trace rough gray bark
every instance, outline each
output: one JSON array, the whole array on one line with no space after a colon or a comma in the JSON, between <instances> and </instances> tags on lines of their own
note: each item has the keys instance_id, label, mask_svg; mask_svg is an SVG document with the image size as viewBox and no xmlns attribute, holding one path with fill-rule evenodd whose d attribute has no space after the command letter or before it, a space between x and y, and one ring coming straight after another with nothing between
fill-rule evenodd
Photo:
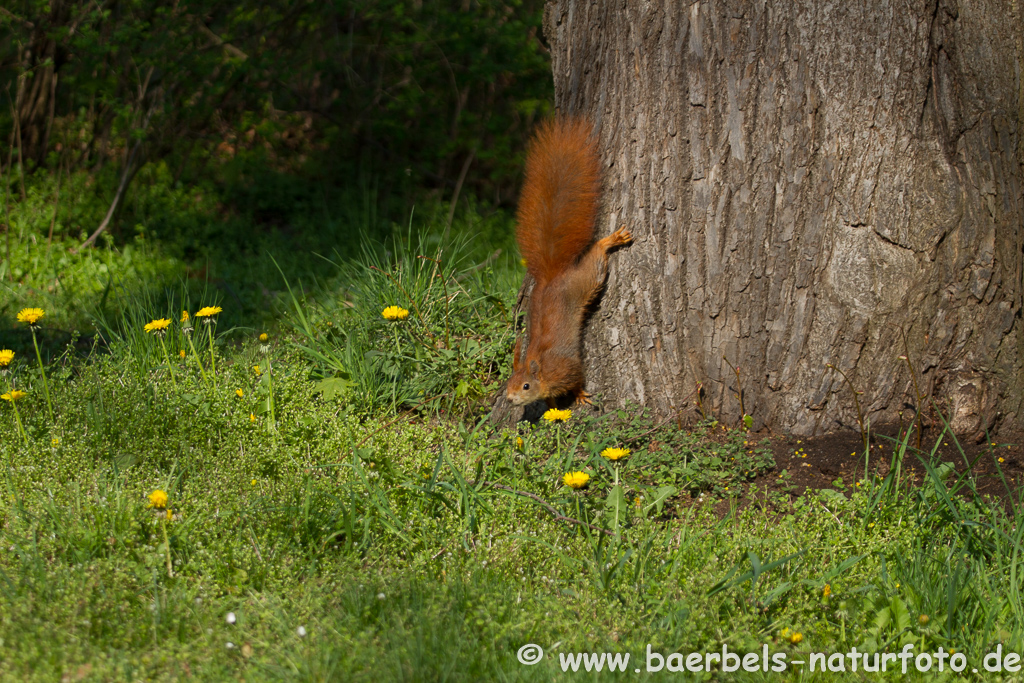
<instances>
[{"instance_id":1,"label":"rough gray bark","mask_svg":"<svg viewBox=\"0 0 1024 683\"><path fill-rule=\"evenodd\" d=\"M587 389L602 397L606 408L636 401L664 417L692 411L698 381L704 388L703 404L722 420L739 422L738 389L756 425L805 434L858 426L852 392L825 364L832 363L850 378L872 423L894 422L906 404L918 405L910 366L923 394L937 399L960 433L1021 422L1022 401L1021 313L1024 220L1022 119L1024 115L1024 28L1019 1L851 0L847 2L671 2L552 0L547 7L544 29L552 48L557 108L563 113L587 114L598 124L605 164L604 197L598 237L624 224L634 233L635 244L614 254L607 289L585 336ZM740 367L739 384L729 365Z\"/></svg>"}]
</instances>

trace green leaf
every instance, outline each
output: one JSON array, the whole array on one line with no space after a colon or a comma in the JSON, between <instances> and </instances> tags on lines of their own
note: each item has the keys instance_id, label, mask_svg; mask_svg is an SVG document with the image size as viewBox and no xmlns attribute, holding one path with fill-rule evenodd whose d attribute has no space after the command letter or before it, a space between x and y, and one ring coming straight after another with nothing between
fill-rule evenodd
<instances>
[{"instance_id":1,"label":"green leaf","mask_svg":"<svg viewBox=\"0 0 1024 683\"><path fill-rule=\"evenodd\" d=\"M835 502L837 503L845 501L845 496L841 493L833 489L823 489L818 493L824 498L831 502Z\"/></svg>"},{"instance_id":2,"label":"green leaf","mask_svg":"<svg viewBox=\"0 0 1024 683\"><path fill-rule=\"evenodd\" d=\"M902 630L908 628L911 624L911 615L903 600L898 597L894 597L890 603L890 610L897 630Z\"/></svg>"},{"instance_id":3,"label":"green leaf","mask_svg":"<svg viewBox=\"0 0 1024 683\"><path fill-rule=\"evenodd\" d=\"M334 377L330 378L326 378L315 383L315 392L322 392L324 400L330 400L343 395L346 391L355 386L353 381L339 377Z\"/></svg>"},{"instance_id":4,"label":"green leaf","mask_svg":"<svg viewBox=\"0 0 1024 683\"><path fill-rule=\"evenodd\" d=\"M649 511L651 507L656 507L656 511L659 516L662 512L664 501L677 493L677 488L670 485L666 485L658 488L655 493L652 501L644 508Z\"/></svg>"},{"instance_id":5,"label":"green leaf","mask_svg":"<svg viewBox=\"0 0 1024 683\"><path fill-rule=\"evenodd\" d=\"M620 524L624 522L628 513L628 504L624 490L620 484L612 487L605 501L605 508L611 516L612 522L611 528L616 531Z\"/></svg>"}]
</instances>

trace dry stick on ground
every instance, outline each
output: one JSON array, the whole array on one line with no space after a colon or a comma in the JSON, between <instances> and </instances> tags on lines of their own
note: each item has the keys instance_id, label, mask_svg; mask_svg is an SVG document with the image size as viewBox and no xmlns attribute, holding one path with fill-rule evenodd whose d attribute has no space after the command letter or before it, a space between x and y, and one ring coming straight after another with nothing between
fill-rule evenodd
<instances>
[{"instance_id":1,"label":"dry stick on ground","mask_svg":"<svg viewBox=\"0 0 1024 683\"><path fill-rule=\"evenodd\" d=\"M450 204L446 225L443 235L442 243L447 242L461 190L477 150L475 145L467 157L461 169Z\"/></svg>"},{"instance_id":2,"label":"dry stick on ground","mask_svg":"<svg viewBox=\"0 0 1024 683\"><path fill-rule=\"evenodd\" d=\"M135 161L142 144L142 137L136 142L128 156L118 189L105 217L97 229L79 248L80 249L93 246L97 238L108 226L121 200L129 183L137 170ZM151 65L144 79L140 79L137 105L141 109L146 97L151 78L155 69ZM146 112L139 130L145 133L148 129L148 125L155 108L156 104L152 104Z\"/></svg>"},{"instance_id":3,"label":"dry stick on ground","mask_svg":"<svg viewBox=\"0 0 1024 683\"><path fill-rule=\"evenodd\" d=\"M82 249L93 246L97 238L108 226L124 194L130 178L134 175L132 171L134 160L140 148L142 141L137 140L130 153L122 175L118 189L105 217L98 228L94 232L79 248Z\"/></svg>"}]
</instances>

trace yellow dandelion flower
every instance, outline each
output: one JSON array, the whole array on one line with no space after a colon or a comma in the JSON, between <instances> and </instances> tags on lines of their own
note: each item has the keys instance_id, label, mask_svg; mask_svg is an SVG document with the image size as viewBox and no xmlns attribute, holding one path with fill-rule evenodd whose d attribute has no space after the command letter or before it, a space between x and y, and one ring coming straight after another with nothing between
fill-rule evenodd
<instances>
[{"instance_id":1,"label":"yellow dandelion flower","mask_svg":"<svg viewBox=\"0 0 1024 683\"><path fill-rule=\"evenodd\" d=\"M574 489L579 489L585 486L590 479L590 475L581 471L566 473L563 477L563 483L568 486Z\"/></svg>"},{"instance_id":2,"label":"yellow dandelion flower","mask_svg":"<svg viewBox=\"0 0 1024 683\"><path fill-rule=\"evenodd\" d=\"M218 306L208 306L200 309L194 316L198 318L203 317L210 317L220 313L223 309Z\"/></svg>"},{"instance_id":3,"label":"yellow dandelion flower","mask_svg":"<svg viewBox=\"0 0 1024 683\"><path fill-rule=\"evenodd\" d=\"M186 352L183 349L179 351L179 355L183 360L186 356Z\"/></svg>"},{"instance_id":4,"label":"yellow dandelion flower","mask_svg":"<svg viewBox=\"0 0 1024 683\"><path fill-rule=\"evenodd\" d=\"M524 445L524 441L521 437L517 437L516 440L516 448L521 449L523 449Z\"/></svg>"},{"instance_id":5,"label":"yellow dandelion flower","mask_svg":"<svg viewBox=\"0 0 1024 683\"><path fill-rule=\"evenodd\" d=\"M409 314L409 311L398 306L388 306L382 312L382 316L388 320L403 320L407 318Z\"/></svg>"},{"instance_id":6,"label":"yellow dandelion flower","mask_svg":"<svg viewBox=\"0 0 1024 683\"><path fill-rule=\"evenodd\" d=\"M167 509L166 513L166 517L167 521L172 521L173 519L173 514L171 509Z\"/></svg>"},{"instance_id":7,"label":"yellow dandelion flower","mask_svg":"<svg viewBox=\"0 0 1024 683\"><path fill-rule=\"evenodd\" d=\"M59 444L59 439L55 437L51 439L51 445L56 448Z\"/></svg>"},{"instance_id":8,"label":"yellow dandelion flower","mask_svg":"<svg viewBox=\"0 0 1024 683\"><path fill-rule=\"evenodd\" d=\"M9 349L0 350L0 367L7 366L12 362L15 352Z\"/></svg>"},{"instance_id":9,"label":"yellow dandelion flower","mask_svg":"<svg viewBox=\"0 0 1024 683\"><path fill-rule=\"evenodd\" d=\"M26 323L30 325L35 325L46 313L40 308L24 308L17 315L17 321Z\"/></svg>"},{"instance_id":10,"label":"yellow dandelion flower","mask_svg":"<svg viewBox=\"0 0 1024 683\"><path fill-rule=\"evenodd\" d=\"M168 500L168 495L163 490L155 490L148 496L149 502L148 507L162 509L166 507Z\"/></svg>"},{"instance_id":11,"label":"yellow dandelion flower","mask_svg":"<svg viewBox=\"0 0 1024 683\"><path fill-rule=\"evenodd\" d=\"M268 341L269 337L267 333L261 333L259 336L259 341L264 342Z\"/></svg>"},{"instance_id":12,"label":"yellow dandelion flower","mask_svg":"<svg viewBox=\"0 0 1024 683\"><path fill-rule=\"evenodd\" d=\"M572 411L567 409L563 410L555 409L549 409L544 413L542 417L549 422L564 421L571 419Z\"/></svg>"},{"instance_id":13,"label":"yellow dandelion flower","mask_svg":"<svg viewBox=\"0 0 1024 683\"><path fill-rule=\"evenodd\" d=\"M190 318L189 314L187 310L183 310L180 318L180 322L183 323L188 322Z\"/></svg>"},{"instance_id":14,"label":"yellow dandelion flower","mask_svg":"<svg viewBox=\"0 0 1024 683\"><path fill-rule=\"evenodd\" d=\"M164 331L170 325L171 321L165 318L160 319L155 319L144 326L144 332L149 333L155 331Z\"/></svg>"},{"instance_id":15,"label":"yellow dandelion flower","mask_svg":"<svg viewBox=\"0 0 1024 683\"><path fill-rule=\"evenodd\" d=\"M236 395L240 398L244 397L244 392L243 390L239 388L240 389L236 389Z\"/></svg>"},{"instance_id":16,"label":"yellow dandelion flower","mask_svg":"<svg viewBox=\"0 0 1024 683\"><path fill-rule=\"evenodd\" d=\"M824 587L823 592L823 596L824 598L828 598L831 594L832 590L830 584L826 584Z\"/></svg>"},{"instance_id":17,"label":"yellow dandelion flower","mask_svg":"<svg viewBox=\"0 0 1024 683\"><path fill-rule=\"evenodd\" d=\"M1005 458L999 457L998 460L998 462L1002 463L1005 462L1004 459Z\"/></svg>"},{"instance_id":18,"label":"yellow dandelion flower","mask_svg":"<svg viewBox=\"0 0 1024 683\"><path fill-rule=\"evenodd\" d=\"M253 422L255 421L255 417L253 413L251 413L250 416L250 421Z\"/></svg>"},{"instance_id":19,"label":"yellow dandelion flower","mask_svg":"<svg viewBox=\"0 0 1024 683\"><path fill-rule=\"evenodd\" d=\"M630 449L616 448L607 448L602 451L600 455L608 459L614 461L629 456L631 452Z\"/></svg>"},{"instance_id":20,"label":"yellow dandelion flower","mask_svg":"<svg viewBox=\"0 0 1024 683\"><path fill-rule=\"evenodd\" d=\"M261 369L259 364L253 366L254 373L257 375L261 375Z\"/></svg>"},{"instance_id":21,"label":"yellow dandelion flower","mask_svg":"<svg viewBox=\"0 0 1024 683\"><path fill-rule=\"evenodd\" d=\"M252 479L251 481L251 485L254 486L258 485L257 484L257 480L256 479Z\"/></svg>"},{"instance_id":22,"label":"yellow dandelion flower","mask_svg":"<svg viewBox=\"0 0 1024 683\"><path fill-rule=\"evenodd\" d=\"M7 401L15 401L20 399L27 395L27 392L15 389L7 393L0 395L0 399Z\"/></svg>"},{"instance_id":23,"label":"yellow dandelion flower","mask_svg":"<svg viewBox=\"0 0 1024 683\"><path fill-rule=\"evenodd\" d=\"M790 642L795 645L800 643L803 639L802 633L797 632L793 632L789 638Z\"/></svg>"}]
</instances>

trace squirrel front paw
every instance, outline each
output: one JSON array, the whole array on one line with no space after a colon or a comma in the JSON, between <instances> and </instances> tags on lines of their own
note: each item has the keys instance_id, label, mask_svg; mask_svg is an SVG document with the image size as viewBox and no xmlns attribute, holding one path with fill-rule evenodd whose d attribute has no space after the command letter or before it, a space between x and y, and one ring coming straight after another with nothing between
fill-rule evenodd
<instances>
[{"instance_id":1,"label":"squirrel front paw","mask_svg":"<svg viewBox=\"0 0 1024 683\"><path fill-rule=\"evenodd\" d=\"M581 388L577 388L579 389L574 390L575 398L575 404L580 406L585 405L593 405L592 401L590 400L591 394L590 394Z\"/></svg>"},{"instance_id":2,"label":"squirrel front paw","mask_svg":"<svg viewBox=\"0 0 1024 683\"><path fill-rule=\"evenodd\" d=\"M632 241L632 234L623 226L610 236L609 239L611 246L619 246L627 244Z\"/></svg>"}]
</instances>

